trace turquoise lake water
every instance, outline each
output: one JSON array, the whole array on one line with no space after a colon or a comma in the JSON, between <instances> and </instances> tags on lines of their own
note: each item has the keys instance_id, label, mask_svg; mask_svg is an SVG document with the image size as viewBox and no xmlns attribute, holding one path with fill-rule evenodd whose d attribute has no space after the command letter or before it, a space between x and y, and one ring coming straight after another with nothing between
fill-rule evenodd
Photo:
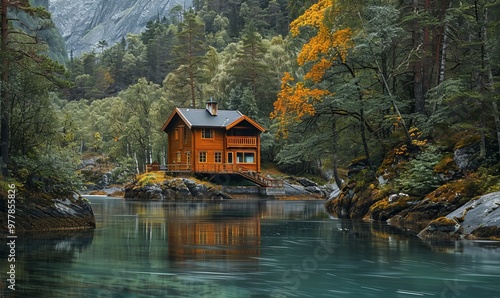
<instances>
[{"instance_id":1,"label":"turquoise lake water","mask_svg":"<svg viewBox=\"0 0 500 298\"><path fill-rule=\"evenodd\" d=\"M118 198L89 197L96 216L97 229L91 231L24 234L18 236L16 251L16 294L11 297L494 297L500 298L500 242L486 241L465 241L430 243L385 224L333 219L325 212L322 201L296 201L252 200L205 202L126 202ZM5 277L2 282L3 296L9 298L12 292L5 290ZM8 254L5 246L1 251L2 255Z\"/></svg>"}]
</instances>

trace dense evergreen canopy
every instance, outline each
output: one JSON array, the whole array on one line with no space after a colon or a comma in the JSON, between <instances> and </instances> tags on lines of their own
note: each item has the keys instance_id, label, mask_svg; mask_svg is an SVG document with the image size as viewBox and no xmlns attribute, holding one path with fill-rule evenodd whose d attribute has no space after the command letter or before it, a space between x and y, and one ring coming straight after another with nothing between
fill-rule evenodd
<instances>
[{"instance_id":1,"label":"dense evergreen canopy","mask_svg":"<svg viewBox=\"0 0 500 298\"><path fill-rule=\"evenodd\" d=\"M498 78L500 71L500 1L367 1L321 0L317 1L279 0L196 0L188 11L176 6L170 14L151 20L143 34L123 36L122 42L112 45L101 39L94 51L78 57L71 56L65 66L68 85L61 84L63 69L45 56L47 48L23 28L13 27L5 11L1 28L9 33L2 34L2 154L12 156L4 159L10 174L27 183L38 175L54 175L44 168L53 159L51 168L73 182L81 159L96 156L120 169L116 176L142 170L152 161L166 163L166 136L158 131L174 106L199 107L210 98L218 100L223 108L237 109L256 119L270 130L262 136L263 157L294 173L320 173L329 177L331 171L340 185L338 169L346 168L353 159L364 159L374 173L388 152L394 149L401 155L413 153L415 158L397 184L402 189L412 188L407 181L432 176L420 191L427 191L440 183L433 168L463 143L479 145L478 167L497 168L500 158L500 128ZM27 6L21 8L41 19L49 16ZM15 2L4 0L2 8ZM67 171L57 170L58 164Z\"/></svg>"}]
</instances>

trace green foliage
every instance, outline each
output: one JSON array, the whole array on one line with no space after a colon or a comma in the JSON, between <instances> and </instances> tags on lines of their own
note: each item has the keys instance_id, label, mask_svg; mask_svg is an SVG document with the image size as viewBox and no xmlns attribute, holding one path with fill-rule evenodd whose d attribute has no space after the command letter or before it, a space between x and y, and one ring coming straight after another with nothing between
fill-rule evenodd
<instances>
[{"instance_id":1,"label":"green foliage","mask_svg":"<svg viewBox=\"0 0 500 298\"><path fill-rule=\"evenodd\" d=\"M13 176L24 184L25 188L31 191L37 191L55 193L66 193L72 191L76 191L81 188L82 182L76 171L79 161L78 156L73 153L63 150L57 149L52 151L38 154L32 157L24 156L16 156L12 158L13 164Z\"/></svg>"},{"instance_id":2,"label":"green foliage","mask_svg":"<svg viewBox=\"0 0 500 298\"><path fill-rule=\"evenodd\" d=\"M428 193L440 185L440 180L434 170L436 166L442 158L442 155L436 147L430 145L425 147L423 151L419 152L416 157L410 160L405 166L399 177L395 179L395 185L398 190L416 196L423 197Z\"/></svg>"},{"instance_id":3,"label":"green foliage","mask_svg":"<svg viewBox=\"0 0 500 298\"><path fill-rule=\"evenodd\" d=\"M132 158L122 158L118 160L117 161L118 166L111 172L111 180L115 183L122 183L120 184L131 182L133 181L136 173L135 170L135 164Z\"/></svg>"},{"instance_id":4,"label":"green foliage","mask_svg":"<svg viewBox=\"0 0 500 298\"><path fill-rule=\"evenodd\" d=\"M282 169L292 173L318 173L320 169L320 165L328 159L330 150L332 149L325 147L331 144L325 140L331 140L330 132L324 131L320 134L312 134L305 137L289 140L285 144L276 155L275 159L278 163L278 164Z\"/></svg>"},{"instance_id":5,"label":"green foliage","mask_svg":"<svg viewBox=\"0 0 500 298\"><path fill-rule=\"evenodd\" d=\"M151 173L146 173L139 175L138 174L136 186L139 187L148 186L160 183L164 181L166 177L163 173L157 172L149 172Z\"/></svg>"},{"instance_id":6,"label":"green foliage","mask_svg":"<svg viewBox=\"0 0 500 298\"><path fill-rule=\"evenodd\" d=\"M339 60L326 70L324 81L313 87L328 90L331 94L315 104L315 114L293 123L287 140L275 139L276 128L269 119L284 73L288 72L300 80L309 66L299 67L295 61L306 37L314 35L313 29L304 30L298 39L288 35L288 23L317 1L249 1L193 0L193 9L186 12L182 6L175 6L169 15L150 22L142 34L130 34L113 46L101 40L96 51L72 58L67 64L71 86L63 84L64 70L45 57L32 64L27 58L32 53L51 53L46 46L30 46L34 39L18 34L11 34L13 51L6 54L14 61L9 86L12 97L12 150L15 162L12 171L27 182L29 177L53 176L56 171L74 170L73 162L55 155L76 155L98 150L117 165L112 178L123 183L150 161L164 162L168 138L159 129L175 106L198 106L210 97L218 100L222 108L236 109L266 125L269 130L261 139L263 158L277 161L282 168L295 172L315 172L333 167L334 159L345 168L353 157L369 155L376 168L385 154L404 140L403 119L409 126L417 126L429 142L453 150L458 142L456 136L462 133L471 135L458 140L481 142L490 166L498 162L494 148L497 129L495 122L496 78L499 66L498 6L475 1L453 2L450 8L433 3L428 8L418 1L405 5L394 2L339 1L335 10L329 11L325 21L333 28L352 28L354 45L344 60ZM399 190L421 196L439 185L435 165L444 170L454 165L450 153L444 159L435 147L427 146L406 164L395 184ZM62 42L48 29L36 36L60 48ZM495 190L494 183L498 173L489 172L483 176L490 182L484 190ZM417 92L422 87L424 111L417 109ZM44 182L32 178L32 185L40 188ZM78 178L64 172L64 182ZM55 179L50 185L60 185ZM485 8L490 10L486 19Z\"/></svg>"}]
</instances>

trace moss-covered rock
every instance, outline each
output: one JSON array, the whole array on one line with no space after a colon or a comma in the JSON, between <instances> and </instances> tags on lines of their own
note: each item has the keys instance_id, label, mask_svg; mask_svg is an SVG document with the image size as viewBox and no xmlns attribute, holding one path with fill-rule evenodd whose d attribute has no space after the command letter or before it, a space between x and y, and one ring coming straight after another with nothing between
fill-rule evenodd
<instances>
[{"instance_id":1,"label":"moss-covered rock","mask_svg":"<svg viewBox=\"0 0 500 298\"><path fill-rule=\"evenodd\" d=\"M469 238L478 239L483 239L500 240L500 227L498 226L482 226L484 227L479 227L472 231L469 237Z\"/></svg>"},{"instance_id":2,"label":"moss-covered rock","mask_svg":"<svg viewBox=\"0 0 500 298\"><path fill-rule=\"evenodd\" d=\"M370 219L381 221L386 221L391 218L398 214L403 210L407 208L412 202L413 198L406 194L402 193L392 194L378 201L370 207L369 211L369 215Z\"/></svg>"},{"instance_id":3,"label":"moss-covered rock","mask_svg":"<svg viewBox=\"0 0 500 298\"><path fill-rule=\"evenodd\" d=\"M425 239L459 239L463 238L472 239L489 239L500 240L500 192L495 192L480 197L476 199L471 200L461 207L446 215L430 222L428 226L418 235Z\"/></svg>"},{"instance_id":4,"label":"moss-covered rock","mask_svg":"<svg viewBox=\"0 0 500 298\"><path fill-rule=\"evenodd\" d=\"M373 181L373 174L368 172L370 171L366 169L360 172L353 177L348 184L343 187L340 194L335 199L327 201L325 205L327 211L340 218L362 219L368 212L370 208L376 201L380 199L378 195L380 191L376 189L374 182L369 183L371 177Z\"/></svg>"},{"instance_id":5,"label":"moss-covered rock","mask_svg":"<svg viewBox=\"0 0 500 298\"><path fill-rule=\"evenodd\" d=\"M431 239L455 239L467 237L476 237L496 239L500 222L500 215L497 223L484 226L484 222L470 224L470 218L468 214L474 205L469 206L463 213L449 217L450 214L473 199L485 193L500 191L500 166L478 167L475 159L479 151L477 134L461 133L449 138L449 146L428 144L418 145L400 145L388 152L376 174L376 180L361 160L356 160L348 182L337 197L327 201L325 205L328 212L340 218L347 218L386 221L395 226L417 233L424 230L423 237ZM464 168L457 163L457 150L463 150L458 152L458 162L464 162Z\"/></svg>"},{"instance_id":6,"label":"moss-covered rock","mask_svg":"<svg viewBox=\"0 0 500 298\"><path fill-rule=\"evenodd\" d=\"M150 173L139 176L137 182L129 184L125 188L124 198L128 200L142 200L147 201L151 200L155 201L166 200L203 200L226 199L230 199L231 197L220 190L218 186L192 178L166 177L161 174Z\"/></svg>"},{"instance_id":7,"label":"moss-covered rock","mask_svg":"<svg viewBox=\"0 0 500 298\"><path fill-rule=\"evenodd\" d=\"M89 202L76 193L59 194L51 193L37 193L21 192L16 195L15 212L15 231L42 231L59 230L82 229L95 228L96 224L92 208ZM0 225L2 230L8 230L7 213L7 206L8 201L7 197L0 194Z\"/></svg>"}]
</instances>

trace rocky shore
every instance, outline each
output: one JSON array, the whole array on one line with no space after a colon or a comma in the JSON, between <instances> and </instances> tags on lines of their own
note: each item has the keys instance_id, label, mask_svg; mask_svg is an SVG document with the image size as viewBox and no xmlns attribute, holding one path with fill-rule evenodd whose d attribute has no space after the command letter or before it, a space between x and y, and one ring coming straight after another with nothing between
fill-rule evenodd
<instances>
[{"instance_id":1,"label":"rocky shore","mask_svg":"<svg viewBox=\"0 0 500 298\"><path fill-rule=\"evenodd\" d=\"M231 199L231 196L230 196L211 184L190 178L173 178L160 181L151 181L141 182L141 180L135 183L128 184L125 188L124 199L129 200L153 201L172 200L212 200Z\"/></svg>"},{"instance_id":2,"label":"rocky shore","mask_svg":"<svg viewBox=\"0 0 500 298\"><path fill-rule=\"evenodd\" d=\"M439 218L433 221L423 230L419 233L419 237L425 239L489 239L500 240L500 192L494 192L472 200L444 217Z\"/></svg>"},{"instance_id":3,"label":"rocky shore","mask_svg":"<svg viewBox=\"0 0 500 298\"><path fill-rule=\"evenodd\" d=\"M494 167L488 169L479 167L476 158L478 154L477 144L457 148L453 153L439 154L441 160L431 166L416 158L423 148L414 148L403 152L396 150L390 151L375 173L366 160L360 159L353 161L348 170L348 180L337 196L333 196L326 202L325 207L335 217L386 222L403 230L412 232L424 239L452 240L457 239L489 239L500 240L500 200L498 169ZM428 172L418 175L414 169L417 164L422 172L422 168ZM408 175L409 169L413 169L412 176Z\"/></svg>"},{"instance_id":4,"label":"rocky shore","mask_svg":"<svg viewBox=\"0 0 500 298\"><path fill-rule=\"evenodd\" d=\"M64 194L50 194L46 193L28 194L19 193L16 197L14 219L15 232L34 231L71 230L95 228L96 224L94 214L88 201L76 193ZM8 231L8 223L7 204L8 200L2 196L0 199L0 226L2 231Z\"/></svg>"},{"instance_id":5,"label":"rocky shore","mask_svg":"<svg viewBox=\"0 0 500 298\"><path fill-rule=\"evenodd\" d=\"M210 183L193 178L172 177L159 181L156 179L145 179L143 178L125 186L124 199L129 200L156 201L169 200L210 200L233 199L239 199L243 197L249 197L258 198L259 194L253 194L250 187L240 187L241 192L235 192L229 190L233 187L227 187ZM325 199L333 192L339 189L332 185L327 185L321 186L307 178L287 177L284 184L285 191L285 195L276 196L277 199ZM243 195L246 188L248 191L248 196Z\"/></svg>"}]
</instances>

